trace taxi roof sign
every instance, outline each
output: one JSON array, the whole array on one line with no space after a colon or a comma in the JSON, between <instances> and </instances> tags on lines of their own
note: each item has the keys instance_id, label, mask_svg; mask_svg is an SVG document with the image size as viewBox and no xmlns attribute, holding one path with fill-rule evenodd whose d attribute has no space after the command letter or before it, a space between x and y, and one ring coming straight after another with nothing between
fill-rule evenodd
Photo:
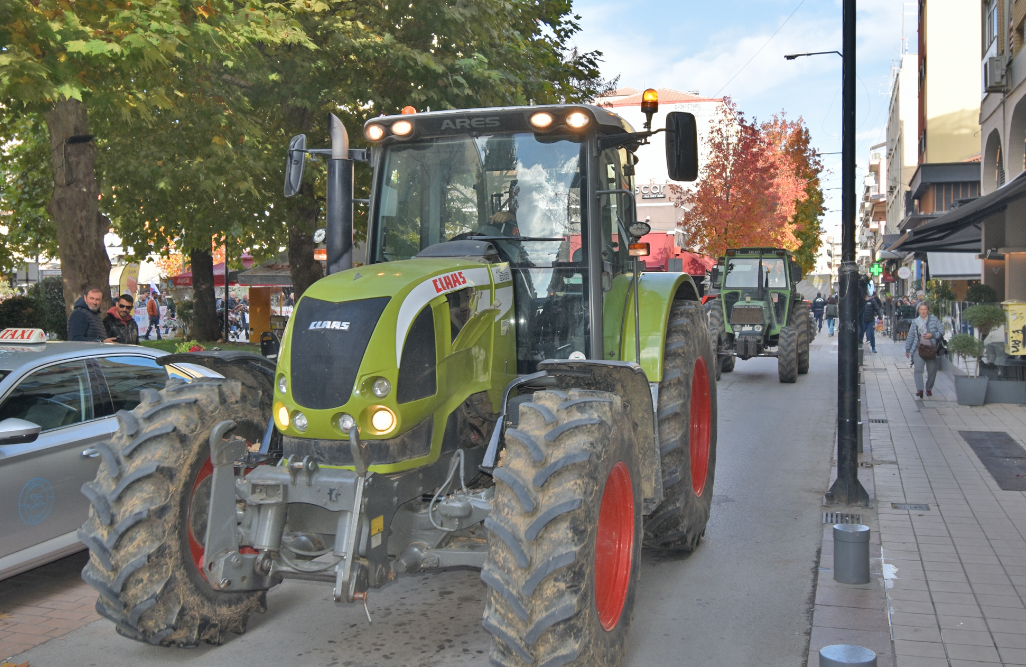
<instances>
[{"instance_id":1,"label":"taxi roof sign","mask_svg":"<svg viewBox=\"0 0 1026 667\"><path fill-rule=\"evenodd\" d=\"M15 343L20 344L43 344L47 341L45 332L41 329L37 328L7 328L0 332L0 345Z\"/></svg>"}]
</instances>

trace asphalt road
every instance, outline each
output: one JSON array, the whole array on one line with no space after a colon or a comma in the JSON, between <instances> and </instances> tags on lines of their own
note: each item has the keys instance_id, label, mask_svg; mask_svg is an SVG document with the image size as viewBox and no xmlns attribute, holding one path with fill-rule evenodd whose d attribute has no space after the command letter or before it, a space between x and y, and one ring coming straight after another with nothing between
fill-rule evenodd
<instances>
[{"instance_id":1,"label":"asphalt road","mask_svg":"<svg viewBox=\"0 0 1026 667\"><path fill-rule=\"evenodd\" d=\"M693 555L681 558L645 554L636 610L624 666L644 666L805 665L817 554L821 539L821 496L828 482L836 393L836 340L823 333L815 340L810 373L793 385L778 384L775 359L739 361L733 374L725 374L719 384L719 434L713 511L705 539ZM14 663L28 662L35 667L58 665L126 667L168 665L250 667L255 664L294 664L341 667L486 665L489 638L480 625L485 589L476 571L465 570L407 576L384 590L371 593L369 607L374 623L369 625L360 606L334 606L327 585L292 581L269 592L269 612L252 618L248 632L222 646L186 650L154 648L118 637L109 621L98 621L22 654Z\"/></svg>"}]
</instances>

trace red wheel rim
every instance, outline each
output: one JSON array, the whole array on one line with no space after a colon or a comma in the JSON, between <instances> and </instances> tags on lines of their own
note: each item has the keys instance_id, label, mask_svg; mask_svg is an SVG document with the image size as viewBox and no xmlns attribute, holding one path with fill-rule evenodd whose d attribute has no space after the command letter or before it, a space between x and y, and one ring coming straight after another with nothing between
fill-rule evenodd
<instances>
[{"instance_id":1,"label":"red wheel rim","mask_svg":"<svg viewBox=\"0 0 1026 667\"><path fill-rule=\"evenodd\" d=\"M692 379L690 410L690 432L689 436L692 485L696 497L703 494L708 471L711 433L711 400L708 372L704 357L699 357L696 362Z\"/></svg>"},{"instance_id":2,"label":"red wheel rim","mask_svg":"<svg viewBox=\"0 0 1026 667\"><path fill-rule=\"evenodd\" d=\"M206 578L206 574L204 570L204 560L205 550L204 546L198 539L205 539L205 535L199 536L194 535L193 527L194 525L192 514L195 506L195 499L196 491L204 481L212 476L213 470L212 462L207 458L198 474L194 482L192 490L190 494L189 509L189 514L187 522L187 530L190 552L193 562L200 574Z\"/></svg>"},{"instance_id":3,"label":"red wheel rim","mask_svg":"<svg viewBox=\"0 0 1026 667\"><path fill-rule=\"evenodd\" d=\"M617 625L624 606L630 582L634 536L634 510L631 477L626 465L622 461L615 464L606 481L600 508L596 542L595 575L596 602L600 624L607 632Z\"/></svg>"}]
</instances>

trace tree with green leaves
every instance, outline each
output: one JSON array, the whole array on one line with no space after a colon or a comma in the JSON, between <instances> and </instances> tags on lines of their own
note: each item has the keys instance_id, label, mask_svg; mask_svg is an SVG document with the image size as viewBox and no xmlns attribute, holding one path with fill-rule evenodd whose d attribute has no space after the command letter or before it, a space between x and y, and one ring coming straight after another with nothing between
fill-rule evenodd
<instances>
[{"instance_id":1,"label":"tree with green leaves","mask_svg":"<svg viewBox=\"0 0 1026 667\"><path fill-rule=\"evenodd\" d=\"M267 11L260 0L242 4L227 0L209 0L204 4L164 0L80 0L71 4L60 0L16 0L0 4L0 103L8 114L36 114L44 120L49 134L49 150L53 187L46 209L55 226L67 309L88 286L106 286L110 265L102 240L111 223L99 210L100 187L95 174L97 147L90 126L90 113L118 116L125 120L149 116L154 110L174 108L182 92L203 84L180 75L182 64L203 63L231 69L234 54L243 54L256 42L302 41L302 34L289 22L277 4Z\"/></svg>"}]
</instances>

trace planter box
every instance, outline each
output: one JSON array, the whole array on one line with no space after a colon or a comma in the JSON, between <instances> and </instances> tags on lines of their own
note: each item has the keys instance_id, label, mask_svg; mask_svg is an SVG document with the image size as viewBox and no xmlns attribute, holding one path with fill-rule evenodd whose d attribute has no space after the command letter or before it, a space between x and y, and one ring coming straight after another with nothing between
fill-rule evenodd
<instances>
[{"instance_id":1,"label":"planter box","mask_svg":"<svg viewBox=\"0 0 1026 667\"><path fill-rule=\"evenodd\" d=\"M986 392L986 403L991 404L1022 404L1026 403L1026 382L1015 380L1001 380L989 379Z\"/></svg>"},{"instance_id":2,"label":"planter box","mask_svg":"<svg viewBox=\"0 0 1026 667\"><path fill-rule=\"evenodd\" d=\"M956 376L954 379L958 404L968 406L980 406L984 405L987 394L988 382L988 378L984 377L971 378L973 377Z\"/></svg>"}]
</instances>

